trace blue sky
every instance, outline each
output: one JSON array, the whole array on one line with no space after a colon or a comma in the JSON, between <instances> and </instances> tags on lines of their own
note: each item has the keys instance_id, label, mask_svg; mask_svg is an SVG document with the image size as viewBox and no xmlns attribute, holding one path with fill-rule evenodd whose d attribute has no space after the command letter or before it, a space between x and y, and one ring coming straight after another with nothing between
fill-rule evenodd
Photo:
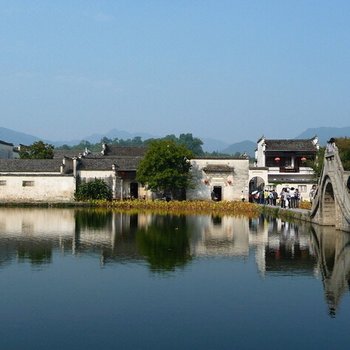
<instances>
[{"instance_id":1,"label":"blue sky","mask_svg":"<svg viewBox=\"0 0 350 350\"><path fill-rule=\"evenodd\" d=\"M0 0L0 126L31 134L54 141L80 138L95 133L105 133L113 128L133 132L143 132L158 136L170 134L191 133L197 137L218 139L231 143L248 139L254 141L263 135L270 138L287 138L296 136L309 127L329 126L338 127L350 126L350 1L276 0L201 0L82 0L38 1Z\"/></svg>"}]
</instances>

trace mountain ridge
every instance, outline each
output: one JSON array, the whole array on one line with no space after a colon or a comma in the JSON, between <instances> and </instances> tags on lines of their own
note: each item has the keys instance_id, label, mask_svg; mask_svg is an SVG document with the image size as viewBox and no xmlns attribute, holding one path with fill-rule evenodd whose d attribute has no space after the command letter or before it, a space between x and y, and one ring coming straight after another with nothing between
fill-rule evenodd
<instances>
[{"instance_id":1,"label":"mountain ridge","mask_svg":"<svg viewBox=\"0 0 350 350\"><path fill-rule=\"evenodd\" d=\"M139 132L135 133L116 129L112 129L104 134L95 133L80 140L60 141L52 141L43 139L36 136L17 131L3 127L0 127L0 140L17 145L21 144L28 145L40 140L58 147L65 144L69 146L78 145L83 139L91 143L97 143L104 137L112 139L118 138L121 139L131 139L135 137L140 137L143 139L156 138L161 137ZM230 144L221 140L210 138L194 136L200 138L203 142L203 150L207 152L215 152L233 155L237 153L246 153L253 158L256 146L256 141L247 140L236 142ZM318 127L316 128L309 128L304 131L295 137L295 139L308 139L317 136L321 147L325 145L328 139L332 137L350 137L350 127Z\"/></svg>"}]
</instances>

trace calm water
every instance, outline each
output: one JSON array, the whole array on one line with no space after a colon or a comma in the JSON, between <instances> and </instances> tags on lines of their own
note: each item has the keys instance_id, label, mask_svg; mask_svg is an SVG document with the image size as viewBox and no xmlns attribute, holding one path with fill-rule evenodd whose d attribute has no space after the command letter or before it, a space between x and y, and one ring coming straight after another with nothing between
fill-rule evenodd
<instances>
[{"instance_id":1,"label":"calm water","mask_svg":"<svg viewBox=\"0 0 350 350\"><path fill-rule=\"evenodd\" d=\"M350 268L350 235L331 229L315 228L262 218L251 220L235 217L188 216L180 217L124 214L83 210L49 209L0 209L0 349L278 349L348 349L350 338L350 305L349 290Z\"/></svg>"}]
</instances>

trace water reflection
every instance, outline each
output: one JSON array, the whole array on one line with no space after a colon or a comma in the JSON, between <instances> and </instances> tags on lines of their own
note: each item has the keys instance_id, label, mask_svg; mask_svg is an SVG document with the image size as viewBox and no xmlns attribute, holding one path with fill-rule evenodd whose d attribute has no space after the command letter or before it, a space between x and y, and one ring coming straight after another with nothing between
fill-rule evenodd
<instances>
[{"instance_id":1,"label":"water reflection","mask_svg":"<svg viewBox=\"0 0 350 350\"><path fill-rule=\"evenodd\" d=\"M14 263L29 263L33 266L43 268L53 263L55 254L70 254L74 256L90 255L101 265L132 262L146 264L153 273L170 272L180 268L184 269L196 259L215 257L229 258L233 257L244 258L253 257L258 271L262 276L287 278L293 276L310 276L314 278L321 277L330 315L335 316L342 296L349 291L350 261L350 235L328 228L285 222L275 218L260 217L253 219L223 216L163 216L147 214L135 214L131 215L109 211L60 209L37 209L1 208L0 213L0 269Z\"/></svg>"},{"instance_id":2,"label":"water reflection","mask_svg":"<svg viewBox=\"0 0 350 350\"><path fill-rule=\"evenodd\" d=\"M151 223L147 227L141 228L137 231L136 243L139 250L146 258L152 271L173 271L177 267L184 267L191 259L189 239L189 227L186 223L186 216L155 216Z\"/></svg>"},{"instance_id":3,"label":"water reflection","mask_svg":"<svg viewBox=\"0 0 350 350\"><path fill-rule=\"evenodd\" d=\"M312 242L317 260L317 270L322 277L326 300L328 305L330 315L335 316L337 310L341 299L344 294L349 291L350 281L350 234L337 231L329 227L317 227L317 231L313 226L311 233L313 238Z\"/></svg>"},{"instance_id":4,"label":"water reflection","mask_svg":"<svg viewBox=\"0 0 350 350\"><path fill-rule=\"evenodd\" d=\"M308 234L310 227L301 226L295 223L282 221L272 217L268 222L268 242L265 251L265 272L270 274L293 275L313 275L315 270L316 260L312 246L310 243L310 235Z\"/></svg>"}]
</instances>

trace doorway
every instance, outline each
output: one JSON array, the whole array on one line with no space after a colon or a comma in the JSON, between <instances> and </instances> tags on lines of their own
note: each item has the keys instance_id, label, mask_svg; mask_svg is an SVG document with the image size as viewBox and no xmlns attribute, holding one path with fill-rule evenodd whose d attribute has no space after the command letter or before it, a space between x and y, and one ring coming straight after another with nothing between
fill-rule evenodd
<instances>
[{"instance_id":1,"label":"doorway","mask_svg":"<svg viewBox=\"0 0 350 350\"><path fill-rule=\"evenodd\" d=\"M137 199L138 197L138 183L133 182L131 183L130 184L130 195L131 199Z\"/></svg>"},{"instance_id":2,"label":"doorway","mask_svg":"<svg viewBox=\"0 0 350 350\"><path fill-rule=\"evenodd\" d=\"M214 186L213 189L213 194L214 200L219 201L223 200L222 199L222 187L220 186Z\"/></svg>"}]
</instances>

